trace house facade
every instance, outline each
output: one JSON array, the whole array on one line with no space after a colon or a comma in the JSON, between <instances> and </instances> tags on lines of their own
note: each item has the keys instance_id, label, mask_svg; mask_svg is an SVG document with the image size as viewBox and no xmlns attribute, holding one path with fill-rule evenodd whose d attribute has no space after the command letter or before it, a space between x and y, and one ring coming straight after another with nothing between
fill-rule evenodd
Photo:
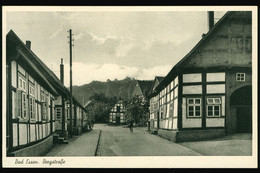
<instances>
[{"instance_id":1,"label":"house facade","mask_svg":"<svg viewBox=\"0 0 260 173\"><path fill-rule=\"evenodd\" d=\"M86 110L73 96L72 113L72 120L70 117L70 107L69 109L70 104L70 100L68 100L67 105L67 128L69 129L72 129L72 135L80 135L84 130L85 132L84 128L87 127L87 115ZM71 128L71 124L72 124L72 128Z\"/></svg>"},{"instance_id":2,"label":"house facade","mask_svg":"<svg viewBox=\"0 0 260 173\"><path fill-rule=\"evenodd\" d=\"M32 44L27 40L25 45L16 34L11 30L6 37L6 116L6 144L7 156L39 156L44 154L53 146L53 137L55 133L59 133L63 138L67 131L67 126L65 116L66 108L62 109L66 102L70 97L69 91L66 88L50 69L36 56L30 48ZM75 101L75 105L81 105ZM83 115L79 113L79 118ZM62 133L59 132L61 129Z\"/></svg>"},{"instance_id":3,"label":"house facade","mask_svg":"<svg viewBox=\"0 0 260 173\"><path fill-rule=\"evenodd\" d=\"M136 84L135 88L133 92L133 96L137 96L142 99L143 102L149 101L148 96L151 90L152 84L153 86L153 81L145 80L136 80Z\"/></svg>"},{"instance_id":4,"label":"house facade","mask_svg":"<svg viewBox=\"0 0 260 173\"><path fill-rule=\"evenodd\" d=\"M227 12L203 37L199 42L181 61L177 63L165 77L152 91L150 95L150 128L161 136L176 142L206 139L238 132L252 132L252 16L251 12L243 11L237 11L235 12Z\"/></svg>"},{"instance_id":5,"label":"house facade","mask_svg":"<svg viewBox=\"0 0 260 173\"><path fill-rule=\"evenodd\" d=\"M125 111L125 105L123 100L119 100L114 106L111 110L109 114L109 124L114 125L119 125L126 124Z\"/></svg>"}]
</instances>

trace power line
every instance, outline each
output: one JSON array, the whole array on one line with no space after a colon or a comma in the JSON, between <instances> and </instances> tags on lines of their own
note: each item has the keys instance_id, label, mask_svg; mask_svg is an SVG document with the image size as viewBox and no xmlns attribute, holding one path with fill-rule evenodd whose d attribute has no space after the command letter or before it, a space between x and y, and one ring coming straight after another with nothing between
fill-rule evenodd
<instances>
[{"instance_id":1,"label":"power line","mask_svg":"<svg viewBox=\"0 0 260 173\"><path fill-rule=\"evenodd\" d=\"M63 15L64 20L69 28L70 30L71 28L71 26L67 18L67 17L66 13L62 12L61 13L62 17Z\"/></svg>"},{"instance_id":2,"label":"power line","mask_svg":"<svg viewBox=\"0 0 260 173\"><path fill-rule=\"evenodd\" d=\"M58 13L59 17L62 25L65 31L69 30L65 27L64 22L60 13L59 11Z\"/></svg>"},{"instance_id":3,"label":"power line","mask_svg":"<svg viewBox=\"0 0 260 173\"><path fill-rule=\"evenodd\" d=\"M66 18L69 25L70 29L72 29L68 18L67 15L67 13L65 13Z\"/></svg>"}]
</instances>

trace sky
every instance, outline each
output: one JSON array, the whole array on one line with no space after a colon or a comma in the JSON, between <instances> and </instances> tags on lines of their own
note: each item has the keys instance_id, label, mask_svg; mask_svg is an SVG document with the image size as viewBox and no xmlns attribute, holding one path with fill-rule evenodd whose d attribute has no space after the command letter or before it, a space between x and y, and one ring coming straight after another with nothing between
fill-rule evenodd
<instances>
[{"instance_id":1,"label":"sky","mask_svg":"<svg viewBox=\"0 0 260 173\"><path fill-rule=\"evenodd\" d=\"M73 59L73 85L82 85L87 84L94 80L97 81L104 81L117 79L120 80L126 77L131 77L141 80L153 80L155 76L165 76L177 62L183 58L199 41L202 37L202 33L208 33L207 11L137 11L126 11L122 10L108 11L62 11L14 11L6 13L6 34L12 29L24 43L27 39L31 41L31 50L59 77L59 70L61 58L63 58L65 71L65 77L64 82L65 86L69 87L69 45L68 30L72 28L73 38L73 47L72 51ZM216 20L223 16L224 11L216 11L215 16Z\"/></svg>"}]
</instances>

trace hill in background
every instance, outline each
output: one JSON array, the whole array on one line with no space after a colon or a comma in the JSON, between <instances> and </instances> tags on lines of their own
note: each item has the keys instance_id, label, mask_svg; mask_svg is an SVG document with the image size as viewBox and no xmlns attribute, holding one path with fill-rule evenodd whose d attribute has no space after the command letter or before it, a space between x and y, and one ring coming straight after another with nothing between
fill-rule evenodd
<instances>
[{"instance_id":1,"label":"hill in background","mask_svg":"<svg viewBox=\"0 0 260 173\"><path fill-rule=\"evenodd\" d=\"M76 99L83 105L88 102L90 96L91 96L95 93L99 94L101 93L105 94L106 97L117 97L117 98L121 97L122 99L131 98L136 85L136 80L133 78L127 77L123 80L119 80L115 79L114 81L109 80L109 78L106 82L96 81L92 81L91 83L80 86L73 86L73 94Z\"/></svg>"}]
</instances>

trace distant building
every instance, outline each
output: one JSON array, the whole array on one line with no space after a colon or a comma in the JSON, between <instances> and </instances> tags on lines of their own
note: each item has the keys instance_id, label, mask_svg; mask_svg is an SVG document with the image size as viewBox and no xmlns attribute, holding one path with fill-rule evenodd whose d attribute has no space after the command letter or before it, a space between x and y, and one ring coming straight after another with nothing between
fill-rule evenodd
<instances>
[{"instance_id":1,"label":"distant building","mask_svg":"<svg viewBox=\"0 0 260 173\"><path fill-rule=\"evenodd\" d=\"M159 102L158 104L159 96L157 95L156 94L156 87L161 83L159 82L163 81L164 77L158 76L156 76L151 87L151 89L149 93L150 95L149 94L148 98L150 97L154 95L156 95L152 99L150 98L149 103L150 110L150 114L149 118L150 117L148 121L148 130L152 130L151 129L154 131L157 131L157 128L154 127L154 124L157 123L153 121L155 120L151 118L151 115L155 116L154 115L155 112L159 112Z\"/></svg>"},{"instance_id":2,"label":"distant building","mask_svg":"<svg viewBox=\"0 0 260 173\"><path fill-rule=\"evenodd\" d=\"M67 134L66 105L70 97L70 93L62 83L50 69L35 55L31 49L31 42L26 40L26 46L12 30L6 35L6 128L7 156L39 156L44 154L52 147L55 133L63 137ZM75 116L77 120L77 127L82 127L82 117L88 116L84 113L84 109L74 97L73 103L76 112Z\"/></svg>"},{"instance_id":3,"label":"distant building","mask_svg":"<svg viewBox=\"0 0 260 173\"><path fill-rule=\"evenodd\" d=\"M188 54L183 59L178 62L158 85L154 87L150 96L150 127L151 131L155 131L161 136L176 142L198 140L216 137L231 133L244 132L252 133L252 32L252 13L247 11L232 11L225 14L217 23L212 25L214 13L209 12L209 17L210 30Z\"/></svg>"},{"instance_id":4,"label":"distant building","mask_svg":"<svg viewBox=\"0 0 260 173\"><path fill-rule=\"evenodd\" d=\"M117 125L126 124L125 113L125 105L123 100L119 100L114 106L111 110L109 116L109 124Z\"/></svg>"},{"instance_id":5,"label":"distant building","mask_svg":"<svg viewBox=\"0 0 260 173\"><path fill-rule=\"evenodd\" d=\"M136 80L137 82L136 81L136 86L133 92L133 96L137 96L141 98L144 101L142 102L149 101L148 96L151 90L152 84L153 86L153 81L145 80Z\"/></svg>"}]
</instances>

